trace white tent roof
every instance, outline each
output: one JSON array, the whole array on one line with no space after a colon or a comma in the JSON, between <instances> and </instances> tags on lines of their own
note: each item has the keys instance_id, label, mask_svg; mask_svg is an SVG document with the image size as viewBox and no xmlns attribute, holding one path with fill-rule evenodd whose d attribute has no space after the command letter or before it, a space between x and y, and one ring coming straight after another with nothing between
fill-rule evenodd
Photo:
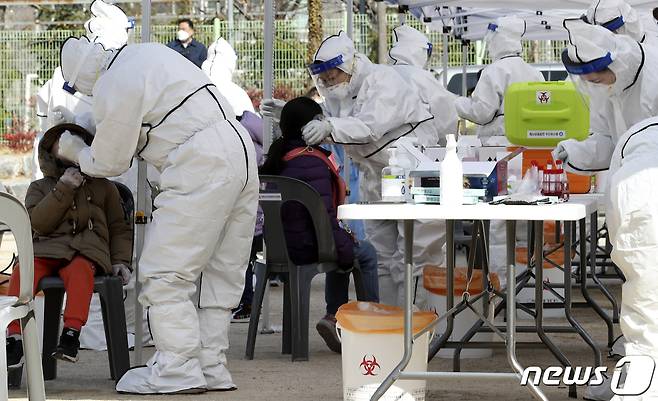
<instances>
[{"instance_id":1,"label":"white tent roof","mask_svg":"<svg viewBox=\"0 0 658 401\"><path fill-rule=\"evenodd\" d=\"M578 18L583 14L591 2L590 0L555 0L545 1L551 6L541 9L537 8L538 2L527 0L502 0L498 1L476 0L392 0L397 4L408 7L411 14L427 23L428 27L433 30L441 31L444 26L451 26L453 35L467 39L480 39L485 35L488 24L500 16L509 15L516 15L526 20L527 28L525 39L532 40L553 40L566 39L566 33L561 22L566 18ZM655 0L625 0L643 14L648 22L655 25L651 11L657 4Z\"/></svg>"},{"instance_id":2,"label":"white tent roof","mask_svg":"<svg viewBox=\"0 0 658 401\"><path fill-rule=\"evenodd\" d=\"M434 6L441 6L471 8L506 8L522 10L536 10L538 4L536 1L524 0L400 0L399 4L414 7L427 5ZM541 9L545 10L566 9L584 10L591 4L591 0L547 0ZM658 5L655 0L626 0L627 3L637 9L646 9L651 10Z\"/></svg>"}]
</instances>

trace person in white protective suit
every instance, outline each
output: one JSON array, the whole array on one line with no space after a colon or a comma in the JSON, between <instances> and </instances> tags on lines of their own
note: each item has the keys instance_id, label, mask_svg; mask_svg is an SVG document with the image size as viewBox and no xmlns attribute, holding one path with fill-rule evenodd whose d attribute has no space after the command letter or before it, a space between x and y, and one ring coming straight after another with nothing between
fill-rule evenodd
<instances>
[{"instance_id":1,"label":"person in white protective suit","mask_svg":"<svg viewBox=\"0 0 658 401\"><path fill-rule=\"evenodd\" d=\"M258 182L255 152L248 133L238 123L228 103L202 71L163 45L151 43L126 46L119 50L109 51L83 38L69 38L62 46L62 71L68 85L85 94L93 96L93 115L97 131L90 148L64 134L60 140L60 155L79 164L82 173L92 176L115 176L127 170L134 155L138 155L161 172L160 187L140 262L141 303L146 307L156 351L146 366L129 370L117 384L117 391L140 394L201 392L207 390L233 390L235 386L225 364L231 309L237 306L242 292L256 216L258 196Z\"/></svg>"},{"instance_id":2,"label":"person in white protective suit","mask_svg":"<svg viewBox=\"0 0 658 401\"><path fill-rule=\"evenodd\" d=\"M521 40L526 30L526 24L524 20L515 16L499 17L495 23L489 23L485 40L485 46L493 62L484 68L471 97L460 97L456 99L455 106L459 117L477 124L476 134L485 146L508 146L509 142L505 135L504 112L504 96L509 84L520 82L541 82L546 81L540 71L525 62L522 57L522 47ZM491 222L489 233L489 266L491 271L503 276L506 269L506 242L504 222L500 220L495 220Z\"/></svg>"},{"instance_id":3,"label":"person in white protective suit","mask_svg":"<svg viewBox=\"0 0 658 401\"><path fill-rule=\"evenodd\" d=\"M590 25L578 19L563 21L569 35L569 43L562 55L562 61L579 89L590 99L590 136L582 142L571 139L560 142L553 152L553 158L563 160L566 170L579 174L591 174L609 169L612 154L619 137L625 133L631 126L644 119L658 115L658 71L654 66L658 65L658 49L652 46L646 46L625 35L615 35L603 27Z\"/></svg>"},{"instance_id":4,"label":"person in white protective suit","mask_svg":"<svg viewBox=\"0 0 658 401\"><path fill-rule=\"evenodd\" d=\"M246 111L255 113L253 105L246 91L233 82L233 75L236 69L237 63L237 55L231 46L224 38L220 38L208 48L208 56L201 66L202 70L207 74L220 92L229 102L236 116L240 116Z\"/></svg>"},{"instance_id":5,"label":"person in white protective suit","mask_svg":"<svg viewBox=\"0 0 658 401\"><path fill-rule=\"evenodd\" d=\"M64 89L65 80L62 75L61 67L57 66L52 77L39 91L37 95L37 113L40 118L40 125L43 132L61 123L75 123L93 133L95 128L93 123L92 108L92 98L68 88ZM107 49L118 49L127 44L128 38L128 30L132 28L133 24L123 11L116 5L109 4L101 0L95 0L90 7L91 17L84 25L87 37L92 41L100 44ZM85 349L102 350L107 349L100 302L98 295L94 293L90 307L89 317L80 334L81 347ZM126 302L126 320L128 335L128 343L131 348L134 344L134 316L133 303ZM135 196L136 188L136 176L134 181L131 176L136 175L136 162L130 171L112 179L128 186ZM134 277L125 288L127 295L126 299L133 299ZM149 177L153 180L157 180L157 174L150 172ZM37 138L35 149L35 157L39 138ZM147 334L143 341L150 341ZM37 170L41 173L36 163ZM146 323L144 318L144 327Z\"/></svg>"},{"instance_id":6,"label":"person in white protective suit","mask_svg":"<svg viewBox=\"0 0 658 401\"><path fill-rule=\"evenodd\" d=\"M422 101L430 106L430 111L434 117L433 122L441 144L445 144L445 134L456 133L458 117L454 105L457 96L445 89L432 73L426 70L433 48L432 43L426 35L407 25L402 25L393 29L394 38L392 47L389 51L389 56L396 71L410 84L414 86L420 95Z\"/></svg>"},{"instance_id":7,"label":"person in white protective suit","mask_svg":"<svg viewBox=\"0 0 658 401\"><path fill-rule=\"evenodd\" d=\"M658 84L658 72L649 66L658 65L658 52L655 47L642 44L625 35L616 35L601 26L590 25L581 20L565 20L564 25L569 34L569 43L562 55L563 62L572 79L585 96L589 97L590 117L590 136L583 141L569 140L560 142L553 152L553 158L564 162L567 170L579 174L593 174L610 169L612 156L621 136L633 125L647 118L658 115L658 93L654 90ZM596 400L609 400L612 394L607 383L601 386L590 386L587 391L586 398ZM631 306L624 298L621 314L631 313L642 305ZM622 327L622 333L627 340L638 335L630 325L625 331ZM616 341L613 351L626 341L622 338ZM635 193L627 193L627 197L636 197ZM614 212L608 208L606 215ZM629 346L625 345L625 351L629 352Z\"/></svg>"},{"instance_id":8,"label":"person in white protective suit","mask_svg":"<svg viewBox=\"0 0 658 401\"><path fill-rule=\"evenodd\" d=\"M654 46L658 46L658 34L654 26L652 30L650 26L645 27L645 23L649 24L649 21L644 21L641 17L639 13L623 0L593 0L585 15L588 23L599 25L617 34L626 35L641 43ZM645 19L649 19L648 13Z\"/></svg>"},{"instance_id":9,"label":"person in white protective suit","mask_svg":"<svg viewBox=\"0 0 658 401\"><path fill-rule=\"evenodd\" d=\"M36 97L37 114L39 121L39 133L35 140L33 160L33 179L43 178L38 163L36 151L42 134L54 126L65 122L74 123L83 127L93 134L93 123L91 119L91 99L87 96L64 89L64 81L60 65L54 71L51 79L46 82L39 90ZM115 5L109 4L102 0L94 0L90 7L92 17L84 24L86 35L90 40L101 44L107 49L117 49L125 45L128 40L128 32L134 25L120 8Z\"/></svg>"},{"instance_id":10,"label":"person in white protective suit","mask_svg":"<svg viewBox=\"0 0 658 401\"><path fill-rule=\"evenodd\" d=\"M323 108L326 113L303 127L303 137L308 145L317 145L325 140L344 145L347 153L360 168L360 195L362 201L371 202L381 201L381 171L389 162L388 148L399 138L405 136L416 136L423 144L435 143L438 139L435 133L429 106L423 103L417 91L391 66L373 64L363 55L356 52L352 40L342 31L338 34L327 37L320 46L314 57L314 63L308 67L320 95L324 98ZM367 221L366 226L366 240L370 241L377 250L379 270L380 302L395 305L400 303L400 293L403 288L404 270L401 257L397 249L402 234L395 221ZM443 257L441 247L437 246L432 249L414 249L425 254L426 259L414 259L416 279L422 275L422 265L442 263ZM265 100L261 109L265 116L277 117L284 102L272 100ZM416 280L416 288L422 291L422 281ZM423 243L427 239L417 238L418 243ZM429 235L440 237L435 232Z\"/></svg>"},{"instance_id":11,"label":"person in white protective suit","mask_svg":"<svg viewBox=\"0 0 658 401\"><path fill-rule=\"evenodd\" d=\"M454 102L457 96L446 90L426 68L433 49L433 45L427 36L415 29L407 25L402 25L393 29L393 47L388 51L393 67L405 80L417 90L423 102L429 105L434 125L435 145L439 144L444 145L447 134L456 132L458 117L454 106ZM419 267L422 262L443 265L443 251L445 244L445 221L415 221L414 232L414 260L420 262ZM398 251L395 255L396 264L404 265L404 244L402 236L398 236ZM424 286L417 286L416 291L417 305L426 299ZM402 305L403 299L403 288L398 285L398 305ZM403 223L398 223L398 232L403 232Z\"/></svg>"},{"instance_id":12,"label":"person in white protective suit","mask_svg":"<svg viewBox=\"0 0 658 401\"><path fill-rule=\"evenodd\" d=\"M610 178L607 198L606 217L612 249L611 259L624 273L626 280L622 287L622 301L620 319L621 330L626 339L625 351L628 356L643 355L654 359L634 361L628 367L624 389L629 396L616 396L613 400L653 401L658 399L658 375L655 368L658 359L658 292L656 285L658 278L656 263L658 259L658 206L656 202L658 171L658 118L654 117L637 123L621 136L614 150L610 166Z\"/></svg>"},{"instance_id":13,"label":"person in white protective suit","mask_svg":"<svg viewBox=\"0 0 658 401\"><path fill-rule=\"evenodd\" d=\"M541 82L546 81L540 71L526 63L522 57L522 47L521 40L526 30L526 24L524 20L514 16L499 17L495 23L489 23L485 40L485 46L493 62L484 68L471 97L460 97L454 102L459 117L472 122L478 125L476 133L485 146L505 146L510 145L505 136L504 113L504 95L507 88L510 84L520 82Z\"/></svg>"}]
</instances>

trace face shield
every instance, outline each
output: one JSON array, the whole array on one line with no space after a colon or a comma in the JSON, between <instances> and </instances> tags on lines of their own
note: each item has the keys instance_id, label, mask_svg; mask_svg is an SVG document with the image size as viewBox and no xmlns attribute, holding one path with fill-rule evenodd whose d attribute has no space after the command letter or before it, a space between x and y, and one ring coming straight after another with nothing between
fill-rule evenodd
<instances>
[{"instance_id":1,"label":"face shield","mask_svg":"<svg viewBox=\"0 0 658 401\"><path fill-rule=\"evenodd\" d=\"M65 81L63 85L63 89L73 95L75 95L77 91L76 83L79 77L83 66L87 58L91 54L93 47L91 46L85 46L81 51L78 58L73 64L73 68L70 75L69 74L69 79ZM82 94L87 95L87 92Z\"/></svg>"},{"instance_id":2,"label":"face shield","mask_svg":"<svg viewBox=\"0 0 658 401\"><path fill-rule=\"evenodd\" d=\"M594 99L607 98L611 96L611 85L601 82L596 79L597 75L601 74L609 68L613 61L611 53L607 52L605 56L586 62L581 63L572 61L569 55L568 48L562 51L562 61L569 75L569 78L573 83L585 104L589 107L590 99Z\"/></svg>"},{"instance_id":3,"label":"face shield","mask_svg":"<svg viewBox=\"0 0 658 401\"><path fill-rule=\"evenodd\" d=\"M479 58L483 58L486 56L491 43L496 34L497 28L498 30L498 25L494 23L489 23L487 29L486 33L483 40L483 45L480 51Z\"/></svg>"},{"instance_id":4,"label":"face shield","mask_svg":"<svg viewBox=\"0 0 658 401\"><path fill-rule=\"evenodd\" d=\"M349 84L353 71L354 59L347 63L344 62L343 54L323 62L316 62L308 66L309 73L320 95L325 98L343 99L349 95Z\"/></svg>"},{"instance_id":5,"label":"face shield","mask_svg":"<svg viewBox=\"0 0 658 401\"><path fill-rule=\"evenodd\" d=\"M62 74L65 81L63 89L72 94L79 92L84 95L91 96L93 88L96 82L106 69L114 52L105 50L101 44L91 42L84 36L79 39L74 37L67 39L63 44L60 53L60 63L62 70Z\"/></svg>"}]
</instances>

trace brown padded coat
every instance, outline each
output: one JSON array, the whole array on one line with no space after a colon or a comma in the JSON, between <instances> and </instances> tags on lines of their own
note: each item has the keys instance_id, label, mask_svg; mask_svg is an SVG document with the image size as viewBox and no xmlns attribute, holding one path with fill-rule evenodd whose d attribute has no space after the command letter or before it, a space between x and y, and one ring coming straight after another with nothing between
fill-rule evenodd
<instances>
[{"instance_id":1,"label":"brown padded coat","mask_svg":"<svg viewBox=\"0 0 658 401\"><path fill-rule=\"evenodd\" d=\"M30 216L33 233L34 256L38 257L71 260L77 254L84 256L95 264L97 274L112 274L112 264L122 264L131 267L133 233L129 224L125 219L119 192L113 183L107 179L86 177L82 185L77 189L59 180L66 168L51 154L52 145L65 130L82 137L89 145L93 137L83 129L75 125L65 124L53 128L45 133L39 145L38 152L39 161L44 178L31 183L27 192L25 204Z\"/></svg>"}]
</instances>

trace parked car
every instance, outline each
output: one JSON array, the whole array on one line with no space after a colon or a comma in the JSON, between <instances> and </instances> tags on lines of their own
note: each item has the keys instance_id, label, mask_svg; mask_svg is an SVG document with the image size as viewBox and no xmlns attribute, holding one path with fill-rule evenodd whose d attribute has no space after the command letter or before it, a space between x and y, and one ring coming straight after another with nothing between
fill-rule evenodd
<instances>
[{"instance_id":1,"label":"parked car","mask_svg":"<svg viewBox=\"0 0 658 401\"><path fill-rule=\"evenodd\" d=\"M562 64L531 64L541 71L547 81L562 81L566 79L568 75ZM447 89L451 92L458 95L462 95L462 81L463 67L450 67L447 72L448 82ZM467 86L467 90L472 90L476 85L478 78L478 73L487 65L471 65L466 67ZM440 82L443 82L443 69L440 67L430 68Z\"/></svg>"}]
</instances>

